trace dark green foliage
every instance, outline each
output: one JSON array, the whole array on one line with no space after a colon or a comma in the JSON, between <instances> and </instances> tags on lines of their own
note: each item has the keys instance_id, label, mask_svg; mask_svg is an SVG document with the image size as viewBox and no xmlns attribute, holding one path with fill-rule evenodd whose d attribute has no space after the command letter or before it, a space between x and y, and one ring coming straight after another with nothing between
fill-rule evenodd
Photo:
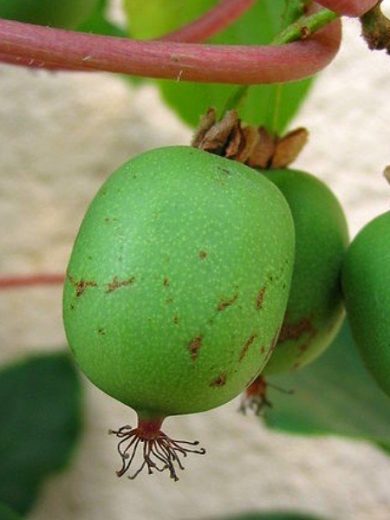
<instances>
[{"instance_id":1,"label":"dark green foliage","mask_svg":"<svg viewBox=\"0 0 390 520\"><path fill-rule=\"evenodd\" d=\"M38 355L5 367L0 372L0 500L20 513L25 514L33 503L44 479L53 472L63 469L68 463L81 430L81 392L79 378L67 354L61 353Z\"/></svg>"},{"instance_id":2,"label":"dark green foliage","mask_svg":"<svg viewBox=\"0 0 390 520\"><path fill-rule=\"evenodd\" d=\"M378 443L379 447L390 446L390 410L388 398L382 393L364 367L352 339L349 327L345 324L333 344L320 359L293 375L286 375L270 378L270 382L295 391L292 396L270 389L269 398L273 405L273 409L266 412L265 419L267 425L272 428L298 434L337 434Z\"/></svg>"}]
</instances>

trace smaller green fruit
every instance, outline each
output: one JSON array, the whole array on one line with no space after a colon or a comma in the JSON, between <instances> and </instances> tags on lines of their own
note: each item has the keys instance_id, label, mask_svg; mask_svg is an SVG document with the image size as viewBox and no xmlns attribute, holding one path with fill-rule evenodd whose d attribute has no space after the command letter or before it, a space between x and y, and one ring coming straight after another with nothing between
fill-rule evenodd
<instances>
[{"instance_id":1,"label":"smaller green fruit","mask_svg":"<svg viewBox=\"0 0 390 520\"><path fill-rule=\"evenodd\" d=\"M367 367L382 389L390 396L390 323L389 319L390 307L390 211L379 216L365 226L355 238L349 248L344 261L342 273L342 283L345 299L347 313L351 326L352 333Z\"/></svg>"},{"instance_id":2,"label":"smaller green fruit","mask_svg":"<svg viewBox=\"0 0 390 520\"><path fill-rule=\"evenodd\" d=\"M336 197L324 183L310 174L294 170L285 169L268 171L263 174L278 187L288 202L293 218L296 235L296 246L293 276L286 313L276 347L262 375L268 375L296 369L313 361L329 346L340 327L344 314L339 280L343 258L348 244L348 233L346 220L342 209Z\"/></svg>"},{"instance_id":3,"label":"smaller green fruit","mask_svg":"<svg viewBox=\"0 0 390 520\"><path fill-rule=\"evenodd\" d=\"M90 16L97 5L98 0L65 0L61 1L49 0L0 0L0 18L3 18L28 23L71 29L75 28L83 22Z\"/></svg>"}]
</instances>

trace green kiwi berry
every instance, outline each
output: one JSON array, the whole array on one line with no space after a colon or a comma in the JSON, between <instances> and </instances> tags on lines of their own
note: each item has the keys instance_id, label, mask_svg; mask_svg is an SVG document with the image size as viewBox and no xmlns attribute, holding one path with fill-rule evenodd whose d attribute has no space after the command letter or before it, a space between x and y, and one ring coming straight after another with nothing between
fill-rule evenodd
<instances>
[{"instance_id":1,"label":"green kiwi berry","mask_svg":"<svg viewBox=\"0 0 390 520\"><path fill-rule=\"evenodd\" d=\"M290 293L285 316L276 347L263 373L265 375L294 370L309 363L319 356L330 344L340 327L344 316L340 283L341 266L348 242L348 233L346 220L342 209L334 194L322 181L307 173L295 170L284 169L267 171L263 174L278 187L288 202L294 221L296 236L295 260Z\"/></svg>"},{"instance_id":2,"label":"green kiwi berry","mask_svg":"<svg viewBox=\"0 0 390 520\"><path fill-rule=\"evenodd\" d=\"M0 0L0 18L15 20L34 24L47 25L63 28L75 28L90 16L98 3L98 0L64 0L60 1L50 0Z\"/></svg>"},{"instance_id":3,"label":"green kiwi berry","mask_svg":"<svg viewBox=\"0 0 390 520\"><path fill-rule=\"evenodd\" d=\"M274 184L248 167L194 148L177 146L152 150L132 159L117 170L104 184L92 202L81 225L68 266L63 303L65 328L70 347L80 367L92 382L108 394L136 410L139 420L136 438L168 439L159 429L164 416L205 411L225 403L240 393L264 367L280 329L287 302L294 260L294 227L290 211L284 198ZM121 429L114 433L131 441L135 429ZM170 458L166 463L172 477L177 478ZM125 456L121 475L128 469Z\"/></svg>"},{"instance_id":4,"label":"green kiwi berry","mask_svg":"<svg viewBox=\"0 0 390 520\"><path fill-rule=\"evenodd\" d=\"M348 250L344 261L342 275L342 283L347 313L353 336L368 369L385 393L390 394L390 323L389 319L390 305L390 293L388 283L390 284L390 212L386 212L368 223L358 234L352 242Z\"/></svg>"}]
</instances>

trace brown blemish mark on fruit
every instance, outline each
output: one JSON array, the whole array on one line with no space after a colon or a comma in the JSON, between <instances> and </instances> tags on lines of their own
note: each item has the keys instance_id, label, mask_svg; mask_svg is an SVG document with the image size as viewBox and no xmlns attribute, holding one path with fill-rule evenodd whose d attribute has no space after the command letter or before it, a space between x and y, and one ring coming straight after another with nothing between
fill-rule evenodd
<instances>
[{"instance_id":1,"label":"brown blemish mark on fruit","mask_svg":"<svg viewBox=\"0 0 390 520\"><path fill-rule=\"evenodd\" d=\"M225 373L223 373L221 374L211 382L209 386L212 387L221 387L225 385L226 383L227 377Z\"/></svg>"},{"instance_id":2,"label":"brown blemish mark on fruit","mask_svg":"<svg viewBox=\"0 0 390 520\"><path fill-rule=\"evenodd\" d=\"M307 351L309 347L309 343L305 342L307 343L304 343L300 345L299 345L298 349L301 354L302 354Z\"/></svg>"},{"instance_id":3,"label":"brown blemish mark on fruit","mask_svg":"<svg viewBox=\"0 0 390 520\"><path fill-rule=\"evenodd\" d=\"M192 361L196 361L196 360L199 354L199 351L202 346L203 336L199 335L195 337L188 343L188 349L190 353Z\"/></svg>"},{"instance_id":4,"label":"brown blemish mark on fruit","mask_svg":"<svg viewBox=\"0 0 390 520\"><path fill-rule=\"evenodd\" d=\"M231 171L227 168L223 167L218 167L218 170L222 171L225 175L231 175Z\"/></svg>"},{"instance_id":5,"label":"brown blemish mark on fruit","mask_svg":"<svg viewBox=\"0 0 390 520\"><path fill-rule=\"evenodd\" d=\"M294 323L289 323L286 319L284 322L281 329L279 337L279 343L289 340L296 340L305 334L308 334L310 338L316 334L316 330L313 325L311 317L304 317Z\"/></svg>"},{"instance_id":6,"label":"brown blemish mark on fruit","mask_svg":"<svg viewBox=\"0 0 390 520\"><path fill-rule=\"evenodd\" d=\"M165 302L165 303L169 305L169 304L173 303L174 300L173 297L170 297L166 299Z\"/></svg>"},{"instance_id":7,"label":"brown blemish mark on fruit","mask_svg":"<svg viewBox=\"0 0 390 520\"><path fill-rule=\"evenodd\" d=\"M174 315L173 318L173 322L176 326L179 322L179 317L176 315Z\"/></svg>"},{"instance_id":8,"label":"brown blemish mark on fruit","mask_svg":"<svg viewBox=\"0 0 390 520\"><path fill-rule=\"evenodd\" d=\"M235 293L231 298L227 299L225 298L221 300L218 304L217 309L219 311L223 311L228 307L234 304L238 298L238 293Z\"/></svg>"},{"instance_id":9,"label":"brown blemish mark on fruit","mask_svg":"<svg viewBox=\"0 0 390 520\"><path fill-rule=\"evenodd\" d=\"M105 222L108 223L112 222L116 222L118 219L114 217L110 217L106 216L104 219Z\"/></svg>"},{"instance_id":10,"label":"brown blemish mark on fruit","mask_svg":"<svg viewBox=\"0 0 390 520\"><path fill-rule=\"evenodd\" d=\"M164 287L168 287L170 285L170 281L168 277L164 277L163 282Z\"/></svg>"},{"instance_id":11,"label":"brown blemish mark on fruit","mask_svg":"<svg viewBox=\"0 0 390 520\"><path fill-rule=\"evenodd\" d=\"M207 258L208 254L207 251L203 250L200 250L198 253L199 258L202 260L206 258Z\"/></svg>"},{"instance_id":12,"label":"brown blemish mark on fruit","mask_svg":"<svg viewBox=\"0 0 390 520\"><path fill-rule=\"evenodd\" d=\"M254 335L253 333L245 342L241 350L239 357L239 362L241 362L246 355L249 349L249 348L253 343L256 337L255 333Z\"/></svg>"},{"instance_id":13,"label":"brown blemish mark on fruit","mask_svg":"<svg viewBox=\"0 0 390 520\"><path fill-rule=\"evenodd\" d=\"M260 349L260 353L263 354L265 353L265 347L263 344Z\"/></svg>"},{"instance_id":14,"label":"brown blemish mark on fruit","mask_svg":"<svg viewBox=\"0 0 390 520\"><path fill-rule=\"evenodd\" d=\"M110 293L113 292L122 287L128 286L133 284L135 280L135 277L133 276L129 278L124 280L120 280L115 276L111 282L107 284L106 285L106 293Z\"/></svg>"},{"instance_id":15,"label":"brown blemish mark on fruit","mask_svg":"<svg viewBox=\"0 0 390 520\"><path fill-rule=\"evenodd\" d=\"M101 327L98 329L98 334L101 335L103 335L103 337L106 333L105 329Z\"/></svg>"},{"instance_id":16,"label":"brown blemish mark on fruit","mask_svg":"<svg viewBox=\"0 0 390 520\"><path fill-rule=\"evenodd\" d=\"M97 283L96 282L91 280L91 281L81 279L79 280L74 279L71 275L67 275L71 283L76 289L76 297L80 297L85 291L87 288L92 287L97 287Z\"/></svg>"},{"instance_id":17,"label":"brown blemish mark on fruit","mask_svg":"<svg viewBox=\"0 0 390 520\"><path fill-rule=\"evenodd\" d=\"M266 289L266 288L264 285L258 292L256 296L256 310L258 310L262 309L265 295Z\"/></svg>"},{"instance_id":18,"label":"brown blemish mark on fruit","mask_svg":"<svg viewBox=\"0 0 390 520\"><path fill-rule=\"evenodd\" d=\"M74 304L70 304L70 310L74 310L75 308Z\"/></svg>"}]
</instances>

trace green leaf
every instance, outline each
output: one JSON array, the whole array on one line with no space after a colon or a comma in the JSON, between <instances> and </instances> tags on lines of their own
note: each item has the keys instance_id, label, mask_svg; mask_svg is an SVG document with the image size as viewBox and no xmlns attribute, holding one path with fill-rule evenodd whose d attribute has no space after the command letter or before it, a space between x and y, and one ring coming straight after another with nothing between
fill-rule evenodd
<instances>
[{"instance_id":1,"label":"green leaf","mask_svg":"<svg viewBox=\"0 0 390 520\"><path fill-rule=\"evenodd\" d=\"M32 505L44 479L52 473L64 468L69 461L81 429L81 389L78 375L66 352L31 357L21 362L6 366L0 372L0 500L21 514L26 513Z\"/></svg>"},{"instance_id":2,"label":"green leaf","mask_svg":"<svg viewBox=\"0 0 390 520\"><path fill-rule=\"evenodd\" d=\"M285 84L252 86L238 108L240 116L247 124L264 125L269 129L281 133L292 119L311 86L312 79ZM302 3L300 0L264 0L258 2L234 24L210 40L215 43L248 44L248 45L269 44L275 35L300 15ZM188 2L184 0L125 0L125 6L131 22L131 31L135 38L151 38L160 36L189 22L205 12L217 2L213 0L200 0L196 2ZM207 108L212 107L221 115L228 100L237 89L234 85L200 84L188 82L162 80L158 82L164 99L191 127L198 124L200 115L206 112Z\"/></svg>"},{"instance_id":3,"label":"green leaf","mask_svg":"<svg viewBox=\"0 0 390 520\"><path fill-rule=\"evenodd\" d=\"M379 388L364 367L352 338L349 326L345 323L333 344L316 362L292 374L273 377L270 382L287 389L293 389L295 394L289 395L270 389L269 396L274 408L266 411L265 416L266 424L272 428L298 434L336 434L375 442L384 449L390 449L390 400Z\"/></svg>"},{"instance_id":4,"label":"green leaf","mask_svg":"<svg viewBox=\"0 0 390 520\"><path fill-rule=\"evenodd\" d=\"M108 0L99 0L99 1L95 10L89 18L77 27L77 31L89 33L100 34L109 36L126 37L128 36L128 33L120 27L114 24L106 18L106 13L108 2Z\"/></svg>"},{"instance_id":5,"label":"green leaf","mask_svg":"<svg viewBox=\"0 0 390 520\"><path fill-rule=\"evenodd\" d=\"M316 517L302 513L288 512L251 512L249 513L244 513L233 516L225 517L213 520L321 520L317 517Z\"/></svg>"},{"instance_id":6,"label":"green leaf","mask_svg":"<svg viewBox=\"0 0 390 520\"><path fill-rule=\"evenodd\" d=\"M7 505L0 502L0 520L22 520L22 517L20 516L16 513L10 508Z\"/></svg>"}]
</instances>

